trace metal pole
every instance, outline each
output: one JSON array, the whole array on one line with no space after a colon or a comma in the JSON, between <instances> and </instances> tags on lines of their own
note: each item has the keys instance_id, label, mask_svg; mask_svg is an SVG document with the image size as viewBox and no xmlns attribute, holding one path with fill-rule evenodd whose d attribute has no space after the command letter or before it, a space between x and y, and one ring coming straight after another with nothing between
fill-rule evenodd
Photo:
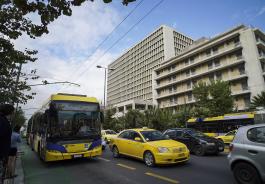
<instances>
[{"instance_id":1,"label":"metal pole","mask_svg":"<svg viewBox=\"0 0 265 184\"><path fill-rule=\"evenodd\" d=\"M105 109L106 102L105 101L105 97L106 93L105 95L106 91L106 74L107 68L103 68L105 69L104 80L104 111Z\"/></svg>"},{"instance_id":2,"label":"metal pole","mask_svg":"<svg viewBox=\"0 0 265 184\"><path fill-rule=\"evenodd\" d=\"M186 114L186 97L184 95L184 118L185 124L185 128L187 128Z\"/></svg>"}]
</instances>

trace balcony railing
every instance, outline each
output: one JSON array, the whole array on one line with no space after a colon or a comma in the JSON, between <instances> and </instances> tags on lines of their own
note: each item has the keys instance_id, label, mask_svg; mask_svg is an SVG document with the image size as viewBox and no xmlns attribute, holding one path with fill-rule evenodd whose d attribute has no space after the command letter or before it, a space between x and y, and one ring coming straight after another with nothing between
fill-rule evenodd
<instances>
[{"instance_id":1,"label":"balcony railing","mask_svg":"<svg viewBox=\"0 0 265 184\"><path fill-rule=\"evenodd\" d=\"M237 60L224 65L220 65L220 66L215 68L211 70L204 71L191 76L182 77L175 81L170 83L165 83L162 85L157 86L157 88L161 88L166 87L170 85L186 81L186 80L204 75L217 71L231 66L240 64L240 63L244 62L243 57L242 60Z\"/></svg>"},{"instance_id":2,"label":"balcony railing","mask_svg":"<svg viewBox=\"0 0 265 184\"><path fill-rule=\"evenodd\" d=\"M185 62L185 66L174 70L175 71L169 72L163 72L156 76L158 77L155 78L159 79L157 78L162 78L167 76L168 75L172 74L174 72L178 72L182 70L184 70L200 63L209 61L210 60L215 57L217 57L217 56L222 54L222 55L229 52L234 51L235 48L239 48L241 45L241 43L239 42L234 45L237 45L233 48L229 47L221 50L217 52L214 54L213 54L209 57L205 59L206 58L197 59L199 60L193 63L189 62Z\"/></svg>"}]
</instances>

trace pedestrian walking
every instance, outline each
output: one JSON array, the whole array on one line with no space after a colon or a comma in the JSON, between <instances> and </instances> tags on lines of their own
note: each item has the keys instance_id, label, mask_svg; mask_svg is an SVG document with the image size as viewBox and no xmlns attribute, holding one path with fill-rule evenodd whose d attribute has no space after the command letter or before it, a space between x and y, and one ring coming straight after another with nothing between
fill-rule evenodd
<instances>
[{"instance_id":1,"label":"pedestrian walking","mask_svg":"<svg viewBox=\"0 0 265 184\"><path fill-rule=\"evenodd\" d=\"M14 128L11 136L11 145L9 153L7 168L6 178L12 178L16 176L15 173L16 160L17 152L18 147L17 146L18 143L21 143L20 128L22 127L18 126L14 126L16 127Z\"/></svg>"},{"instance_id":2,"label":"pedestrian walking","mask_svg":"<svg viewBox=\"0 0 265 184\"><path fill-rule=\"evenodd\" d=\"M2 184L4 179L4 174L6 166L7 159L9 154L11 143L11 137L12 131L10 123L7 117L11 115L14 111L14 107L12 105L6 104L1 104L0 107L0 149L0 184Z\"/></svg>"}]
</instances>

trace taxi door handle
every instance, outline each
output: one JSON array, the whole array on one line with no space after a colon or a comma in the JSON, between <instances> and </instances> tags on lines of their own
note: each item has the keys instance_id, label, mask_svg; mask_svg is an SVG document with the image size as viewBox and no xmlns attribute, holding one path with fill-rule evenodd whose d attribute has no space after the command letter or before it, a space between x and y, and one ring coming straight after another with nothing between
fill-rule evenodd
<instances>
[{"instance_id":1,"label":"taxi door handle","mask_svg":"<svg viewBox=\"0 0 265 184\"><path fill-rule=\"evenodd\" d=\"M248 150L249 153L254 154L258 154L258 151L254 150Z\"/></svg>"}]
</instances>

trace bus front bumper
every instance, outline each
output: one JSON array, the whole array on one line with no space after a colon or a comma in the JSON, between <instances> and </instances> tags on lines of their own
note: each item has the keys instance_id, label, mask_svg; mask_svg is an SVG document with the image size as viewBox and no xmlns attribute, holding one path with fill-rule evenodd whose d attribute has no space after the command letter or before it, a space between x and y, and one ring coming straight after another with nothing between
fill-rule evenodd
<instances>
[{"instance_id":1,"label":"bus front bumper","mask_svg":"<svg viewBox=\"0 0 265 184\"><path fill-rule=\"evenodd\" d=\"M83 152L73 153L64 153L57 151L46 151L45 160L47 162L53 161L66 160L78 158L90 158L100 156L102 153L102 147L100 146L98 147L97 147L92 150L87 151Z\"/></svg>"}]
</instances>

